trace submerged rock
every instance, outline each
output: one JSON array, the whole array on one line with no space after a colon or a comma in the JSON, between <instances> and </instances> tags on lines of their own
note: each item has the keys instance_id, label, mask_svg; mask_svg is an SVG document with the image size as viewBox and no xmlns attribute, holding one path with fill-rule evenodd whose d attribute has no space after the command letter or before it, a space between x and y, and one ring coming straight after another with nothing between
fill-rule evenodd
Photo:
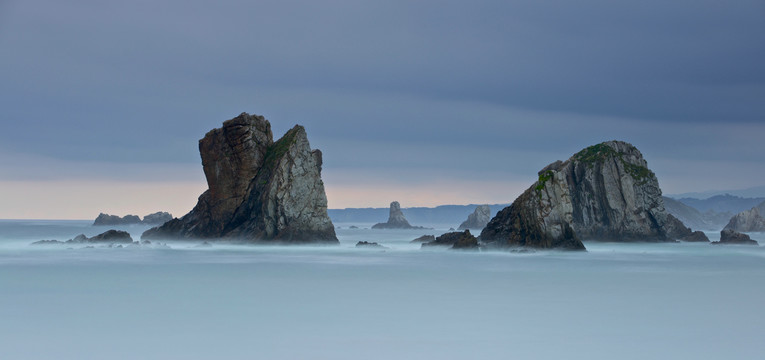
<instances>
[{"instance_id":1,"label":"submerged rock","mask_svg":"<svg viewBox=\"0 0 765 360\"><path fill-rule=\"evenodd\" d=\"M748 235L740 233L731 229L725 229L721 231L720 242L714 242L711 244L720 245L732 244L739 245L759 245L757 241L751 239Z\"/></svg>"},{"instance_id":2,"label":"submerged rock","mask_svg":"<svg viewBox=\"0 0 765 360\"><path fill-rule=\"evenodd\" d=\"M750 209L739 213L732 217L729 222L724 228L740 232L765 232L765 218L763 218L757 206Z\"/></svg>"},{"instance_id":3,"label":"submerged rock","mask_svg":"<svg viewBox=\"0 0 765 360\"><path fill-rule=\"evenodd\" d=\"M82 234L80 234L75 237L64 242L56 240L43 240L34 242L30 245L46 245L69 244L111 244L109 245L118 244L133 244L133 240L130 235L130 234L124 231L114 230L109 230L105 232L89 238Z\"/></svg>"},{"instance_id":4,"label":"submerged rock","mask_svg":"<svg viewBox=\"0 0 765 360\"><path fill-rule=\"evenodd\" d=\"M402 211L401 210L399 202L393 201L390 205L389 216L389 220L385 223L378 223L372 226L372 229L423 229L423 227L417 226L412 226L406 219Z\"/></svg>"},{"instance_id":5,"label":"submerged rock","mask_svg":"<svg viewBox=\"0 0 765 360\"><path fill-rule=\"evenodd\" d=\"M630 144L619 141L610 141L586 148L565 161L557 161L543 168L538 174L538 180L508 207L500 211L481 232L480 240L496 247L511 247L524 246L534 248L580 250L585 249L580 239L622 242L633 241L675 241L667 235L667 217L656 176L648 167L640 151Z\"/></svg>"},{"instance_id":6,"label":"submerged rock","mask_svg":"<svg viewBox=\"0 0 765 360\"><path fill-rule=\"evenodd\" d=\"M475 208L473 213L468 216L467 220L460 224L457 230L472 229L483 229L488 223L491 219L491 211L489 205L481 205Z\"/></svg>"},{"instance_id":7,"label":"submerged rock","mask_svg":"<svg viewBox=\"0 0 765 360\"><path fill-rule=\"evenodd\" d=\"M388 249L388 247L383 246L375 242L359 241L355 246L355 247L360 248L373 248L384 249Z\"/></svg>"},{"instance_id":8,"label":"submerged rock","mask_svg":"<svg viewBox=\"0 0 765 360\"><path fill-rule=\"evenodd\" d=\"M198 142L203 166L209 189L202 194L193 210L181 218L168 221L164 225L146 231L141 238L154 239L158 238L175 239L224 239L254 242L311 243L338 243L333 225L327 213L327 200L321 176L322 156L320 150L311 150L304 127L296 125L279 140L274 142L270 124L264 117L243 113L237 117L224 122L222 127L209 132Z\"/></svg>"},{"instance_id":9,"label":"submerged rock","mask_svg":"<svg viewBox=\"0 0 765 360\"><path fill-rule=\"evenodd\" d=\"M409 242L412 243L422 243L435 241L435 239L436 239L434 235L423 235Z\"/></svg>"}]
</instances>

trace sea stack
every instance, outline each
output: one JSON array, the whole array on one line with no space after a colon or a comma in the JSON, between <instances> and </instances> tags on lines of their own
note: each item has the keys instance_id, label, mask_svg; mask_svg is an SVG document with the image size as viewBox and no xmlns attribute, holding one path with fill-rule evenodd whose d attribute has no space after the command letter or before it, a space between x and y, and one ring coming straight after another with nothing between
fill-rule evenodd
<instances>
[{"instance_id":1,"label":"sea stack","mask_svg":"<svg viewBox=\"0 0 765 360\"><path fill-rule=\"evenodd\" d=\"M491 211L489 205L480 205L476 207L473 213L468 216L467 220L461 223L457 230L474 229L483 229L488 223L491 219Z\"/></svg>"},{"instance_id":2,"label":"sea stack","mask_svg":"<svg viewBox=\"0 0 765 360\"><path fill-rule=\"evenodd\" d=\"M148 230L141 237L145 239L225 239L233 241L297 243L338 243L333 225L327 213L327 200L321 176L322 155L319 150L311 150L304 127L297 125L290 130L278 141L274 142L270 124L263 116L243 114L224 122L222 127L210 131L198 142L203 167L209 189L202 194L193 210L181 218L168 221L164 225Z\"/></svg>"},{"instance_id":3,"label":"sea stack","mask_svg":"<svg viewBox=\"0 0 765 360\"><path fill-rule=\"evenodd\" d=\"M609 141L586 148L565 161L557 161L538 171L538 180L508 207L502 210L489 222L480 235L481 241L495 247L526 247L552 249L585 250L580 239L623 242L634 241L663 242L675 240L665 227L668 221L656 175L649 168L639 150L630 144L622 141Z\"/></svg>"},{"instance_id":4,"label":"sea stack","mask_svg":"<svg viewBox=\"0 0 765 360\"><path fill-rule=\"evenodd\" d=\"M372 226L372 229L422 229L423 227L416 226L412 226L407 220L401 210L400 205L398 201L394 201L390 203L389 220L385 223L378 223Z\"/></svg>"},{"instance_id":5,"label":"sea stack","mask_svg":"<svg viewBox=\"0 0 765 360\"><path fill-rule=\"evenodd\" d=\"M765 218L762 217L758 207L754 207L749 210L741 212L732 217L729 222L723 229L732 230L739 232L761 232L765 231Z\"/></svg>"}]
</instances>

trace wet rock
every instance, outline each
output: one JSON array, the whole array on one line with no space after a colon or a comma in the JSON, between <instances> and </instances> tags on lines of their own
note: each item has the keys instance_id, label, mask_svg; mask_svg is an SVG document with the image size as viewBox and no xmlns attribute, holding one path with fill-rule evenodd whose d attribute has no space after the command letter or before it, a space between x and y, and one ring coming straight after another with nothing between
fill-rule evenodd
<instances>
[{"instance_id":1,"label":"wet rock","mask_svg":"<svg viewBox=\"0 0 765 360\"><path fill-rule=\"evenodd\" d=\"M471 234L469 230L465 230L464 232L449 232L435 238L435 240L422 244L422 248L438 246L450 247L454 249L478 248L478 240Z\"/></svg>"},{"instance_id":2,"label":"wet rock","mask_svg":"<svg viewBox=\"0 0 765 360\"><path fill-rule=\"evenodd\" d=\"M693 231L684 225L681 221L671 214L668 214L665 229L668 238L686 242L709 242L708 238L702 231Z\"/></svg>"}]
</instances>

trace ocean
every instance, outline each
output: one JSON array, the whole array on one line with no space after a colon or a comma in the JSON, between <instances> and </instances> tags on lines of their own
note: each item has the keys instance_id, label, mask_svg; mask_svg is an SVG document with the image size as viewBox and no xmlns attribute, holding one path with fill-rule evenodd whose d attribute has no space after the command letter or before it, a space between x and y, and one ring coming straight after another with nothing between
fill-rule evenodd
<instances>
[{"instance_id":1,"label":"ocean","mask_svg":"<svg viewBox=\"0 0 765 360\"><path fill-rule=\"evenodd\" d=\"M447 225L433 224L435 230L370 230L370 224L336 223L340 246L251 246L184 243L121 248L69 246L29 246L31 242L44 239L66 240L82 233L91 237L112 227L91 227L91 221L0 220L0 359L643 359L762 359L765 346L765 247L721 246L694 243L634 244L586 242L587 252L541 251L526 253L424 250L409 241L421 235L447 232ZM354 248L357 241L374 241L390 248L383 250ZM116 227L130 232L136 241L147 226ZM765 243L765 234L755 233L751 238ZM708 233L716 241L720 233Z\"/></svg>"}]
</instances>

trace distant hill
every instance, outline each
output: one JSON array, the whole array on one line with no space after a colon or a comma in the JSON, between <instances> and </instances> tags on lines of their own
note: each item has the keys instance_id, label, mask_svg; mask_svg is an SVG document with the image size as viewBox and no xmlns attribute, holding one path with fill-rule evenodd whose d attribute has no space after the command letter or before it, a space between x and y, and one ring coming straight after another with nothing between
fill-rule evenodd
<instances>
[{"instance_id":1,"label":"distant hill","mask_svg":"<svg viewBox=\"0 0 765 360\"><path fill-rule=\"evenodd\" d=\"M722 229L728 222L733 215L730 211L721 213L710 210L703 213L696 209L672 198L667 197L663 197L665 208L667 212L673 215L680 220L687 226L695 230L708 230L717 231Z\"/></svg>"},{"instance_id":2,"label":"distant hill","mask_svg":"<svg viewBox=\"0 0 765 360\"><path fill-rule=\"evenodd\" d=\"M684 198L676 199L681 202L698 210L703 213L711 210L712 211L724 213L727 212L734 214L750 209L765 201L765 197L749 198L745 198L728 194L718 195L706 199L688 198Z\"/></svg>"},{"instance_id":3,"label":"distant hill","mask_svg":"<svg viewBox=\"0 0 765 360\"><path fill-rule=\"evenodd\" d=\"M745 198L765 198L765 186L754 187L745 189L733 190L715 190L700 192L693 192L677 194L665 194L665 196L675 199L687 198L702 199L707 199L714 196L727 194Z\"/></svg>"},{"instance_id":4,"label":"distant hill","mask_svg":"<svg viewBox=\"0 0 765 360\"><path fill-rule=\"evenodd\" d=\"M473 204L469 205L443 205L435 207L420 207L402 208L402 211L407 219L412 225L431 224L452 224L456 228L461 223L467 219L468 215L472 213L478 205ZM357 208L335 209L328 209L328 213L333 222L340 223L375 223L387 221L389 213L389 207L383 208ZM495 204L490 206L492 218L500 210L510 205L508 204Z\"/></svg>"}]
</instances>

